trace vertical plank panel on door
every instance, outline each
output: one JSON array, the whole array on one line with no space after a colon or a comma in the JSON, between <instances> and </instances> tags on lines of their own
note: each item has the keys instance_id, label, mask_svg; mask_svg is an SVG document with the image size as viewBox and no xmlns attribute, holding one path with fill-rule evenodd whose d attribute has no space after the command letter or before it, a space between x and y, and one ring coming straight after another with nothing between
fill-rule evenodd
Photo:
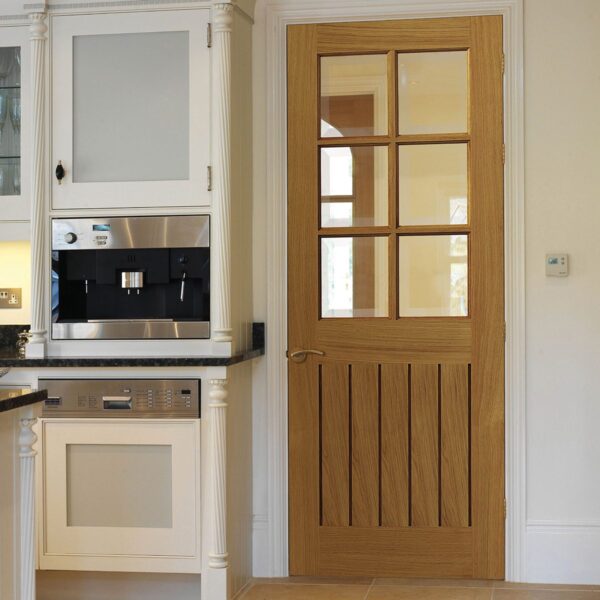
<instances>
[{"instance_id":1,"label":"vertical plank panel on door","mask_svg":"<svg viewBox=\"0 0 600 600\"><path fill-rule=\"evenodd\" d=\"M409 469L408 465L409 447L409 432L408 427L409 415L408 364L382 364L381 369L381 525L385 527L405 527L409 525Z\"/></svg>"},{"instance_id":2,"label":"vertical plank panel on door","mask_svg":"<svg viewBox=\"0 0 600 600\"><path fill-rule=\"evenodd\" d=\"M441 367L441 505L442 526L455 527L469 527L469 502L470 498L469 471L469 367L465 364L448 364Z\"/></svg>"},{"instance_id":3,"label":"vertical plank panel on door","mask_svg":"<svg viewBox=\"0 0 600 600\"><path fill-rule=\"evenodd\" d=\"M411 378L411 449L412 467L411 471L412 503L412 526L434 527L439 525L439 447L438 398L438 364L413 364Z\"/></svg>"},{"instance_id":4,"label":"vertical plank panel on door","mask_svg":"<svg viewBox=\"0 0 600 600\"><path fill-rule=\"evenodd\" d=\"M349 381L349 369L347 365L339 363L326 363L322 365L321 384L321 461L322 526L349 526L350 504L350 481L349 466L350 462Z\"/></svg>"},{"instance_id":5,"label":"vertical plank panel on door","mask_svg":"<svg viewBox=\"0 0 600 600\"><path fill-rule=\"evenodd\" d=\"M352 407L352 526L378 526L379 522L379 412L378 365L365 363L352 364L352 391L351 395Z\"/></svg>"}]
</instances>

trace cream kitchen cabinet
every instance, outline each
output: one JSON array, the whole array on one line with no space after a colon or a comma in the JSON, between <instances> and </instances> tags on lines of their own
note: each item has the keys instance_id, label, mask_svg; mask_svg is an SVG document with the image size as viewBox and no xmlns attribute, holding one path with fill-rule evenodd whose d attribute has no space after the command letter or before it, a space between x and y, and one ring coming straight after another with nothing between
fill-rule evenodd
<instances>
[{"instance_id":1,"label":"cream kitchen cabinet","mask_svg":"<svg viewBox=\"0 0 600 600\"><path fill-rule=\"evenodd\" d=\"M194 207L210 205L208 168L210 161L210 67L209 29L210 9L206 8L121 12L98 14L73 14L51 15L49 21L51 57L51 165L53 173L60 164L58 176L54 175L51 192L51 209L130 209L149 207Z\"/></svg>"},{"instance_id":2,"label":"cream kitchen cabinet","mask_svg":"<svg viewBox=\"0 0 600 600\"><path fill-rule=\"evenodd\" d=\"M29 38L26 26L7 26L0 24L0 221L28 221L30 217L29 162L29 140L31 120L29 84Z\"/></svg>"}]
</instances>

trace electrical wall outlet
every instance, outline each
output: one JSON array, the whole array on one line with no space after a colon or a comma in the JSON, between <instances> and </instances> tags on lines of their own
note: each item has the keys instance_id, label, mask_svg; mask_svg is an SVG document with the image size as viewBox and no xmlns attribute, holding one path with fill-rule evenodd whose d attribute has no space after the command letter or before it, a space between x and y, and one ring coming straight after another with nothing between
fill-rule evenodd
<instances>
[{"instance_id":1,"label":"electrical wall outlet","mask_svg":"<svg viewBox=\"0 0 600 600\"><path fill-rule=\"evenodd\" d=\"M0 288L0 309L20 309L22 306L22 288Z\"/></svg>"}]
</instances>

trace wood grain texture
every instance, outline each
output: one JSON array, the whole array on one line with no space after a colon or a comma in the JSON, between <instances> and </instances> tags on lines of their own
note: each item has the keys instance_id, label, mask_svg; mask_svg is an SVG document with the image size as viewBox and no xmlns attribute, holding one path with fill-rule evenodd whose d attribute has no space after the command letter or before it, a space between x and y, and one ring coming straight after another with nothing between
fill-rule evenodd
<instances>
[{"instance_id":1,"label":"wood grain texture","mask_svg":"<svg viewBox=\"0 0 600 600\"><path fill-rule=\"evenodd\" d=\"M473 576L479 578L501 579L504 575L504 518L503 511L504 489L504 257L503 173L502 152L503 139L502 34L502 17L472 17L472 43L470 56L471 74L471 155L478 157L478 167L471 169L471 194L478 201L472 203L471 268L471 300L473 328L472 397L472 514L474 533L474 555Z\"/></svg>"},{"instance_id":2,"label":"wood grain texture","mask_svg":"<svg viewBox=\"0 0 600 600\"><path fill-rule=\"evenodd\" d=\"M406 577L440 577L471 578L473 537L471 528L423 528L419 527L401 528L332 528L324 527L319 530L319 543L321 551L319 574L334 576L355 576L360 573L364 576L381 577L401 576Z\"/></svg>"},{"instance_id":3,"label":"wood grain texture","mask_svg":"<svg viewBox=\"0 0 600 600\"><path fill-rule=\"evenodd\" d=\"M288 373L289 391L289 500L290 574L316 572L318 566L319 486L319 409L318 370L312 356L304 364L290 363ZM317 76L302 57L305 51L316 51L316 41L314 28L302 26L288 30L288 69L295 73L288 81L289 111L295 117L288 120L288 136L298 142L291 145L288 154L289 204L288 214L289 222L295 225L288 227L288 241L291 252L302 252L303 261L316 260L316 248L301 249L303 241L313 225L302 210L304 196L317 186L317 170L316 163L307 169L301 159L311 147L308 140L299 133L316 118L317 102ZM289 303L288 324L290 342L302 347L311 347L306 323L317 318L315 307L308 303ZM291 261L288 265L288 291L291 298L303 291L316 294L316 282L307 269L295 269ZM302 95L305 91L315 100L312 104Z\"/></svg>"},{"instance_id":4,"label":"wood grain texture","mask_svg":"<svg viewBox=\"0 0 600 600\"><path fill-rule=\"evenodd\" d=\"M322 365L321 414L321 463L322 525L350 525L350 411L349 366L338 363L326 363Z\"/></svg>"},{"instance_id":5,"label":"wood grain texture","mask_svg":"<svg viewBox=\"0 0 600 600\"><path fill-rule=\"evenodd\" d=\"M318 26L318 53L336 53L387 52L391 49L402 51L448 49L469 47L471 20L467 17L452 18L400 20L322 24Z\"/></svg>"},{"instance_id":6,"label":"wood grain texture","mask_svg":"<svg viewBox=\"0 0 600 600\"><path fill-rule=\"evenodd\" d=\"M378 365L361 363L352 365L352 526L378 527L379 523L379 396Z\"/></svg>"},{"instance_id":7,"label":"wood grain texture","mask_svg":"<svg viewBox=\"0 0 600 600\"><path fill-rule=\"evenodd\" d=\"M385 527L403 527L409 525L409 414L408 365L404 364L393 365L385 364L381 366L381 524Z\"/></svg>"},{"instance_id":8,"label":"wood grain texture","mask_svg":"<svg viewBox=\"0 0 600 600\"><path fill-rule=\"evenodd\" d=\"M460 527L468 527L470 514L469 447L469 365L443 365L441 369L441 520L441 526Z\"/></svg>"},{"instance_id":9,"label":"wood grain texture","mask_svg":"<svg viewBox=\"0 0 600 600\"><path fill-rule=\"evenodd\" d=\"M412 366L411 413L411 454L412 458L411 467L412 478L411 482L412 492L412 525L426 527L437 527L439 523L439 460L438 389L438 365L424 364L416 364Z\"/></svg>"}]
</instances>

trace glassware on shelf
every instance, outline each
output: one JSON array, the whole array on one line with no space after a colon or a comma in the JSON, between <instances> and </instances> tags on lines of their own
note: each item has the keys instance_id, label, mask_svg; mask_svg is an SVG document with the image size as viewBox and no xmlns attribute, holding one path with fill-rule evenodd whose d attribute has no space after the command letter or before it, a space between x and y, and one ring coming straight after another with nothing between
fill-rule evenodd
<instances>
[{"instance_id":1,"label":"glassware on shelf","mask_svg":"<svg viewBox=\"0 0 600 600\"><path fill-rule=\"evenodd\" d=\"M18 92L10 100L10 119L14 130L16 135L20 135L21 113L21 98Z\"/></svg>"},{"instance_id":2,"label":"glassware on shelf","mask_svg":"<svg viewBox=\"0 0 600 600\"><path fill-rule=\"evenodd\" d=\"M11 69L14 57L14 48L0 48L0 86L4 86L6 83L6 79ZM20 61L20 54L19 59Z\"/></svg>"},{"instance_id":3,"label":"glassware on shelf","mask_svg":"<svg viewBox=\"0 0 600 600\"><path fill-rule=\"evenodd\" d=\"M0 146L2 143L2 134L5 122L7 117L8 107L8 94L6 90L0 90Z\"/></svg>"},{"instance_id":4,"label":"glassware on shelf","mask_svg":"<svg viewBox=\"0 0 600 600\"><path fill-rule=\"evenodd\" d=\"M20 165L18 161L13 167L13 193L16 195L20 195L21 191L21 174Z\"/></svg>"}]
</instances>

